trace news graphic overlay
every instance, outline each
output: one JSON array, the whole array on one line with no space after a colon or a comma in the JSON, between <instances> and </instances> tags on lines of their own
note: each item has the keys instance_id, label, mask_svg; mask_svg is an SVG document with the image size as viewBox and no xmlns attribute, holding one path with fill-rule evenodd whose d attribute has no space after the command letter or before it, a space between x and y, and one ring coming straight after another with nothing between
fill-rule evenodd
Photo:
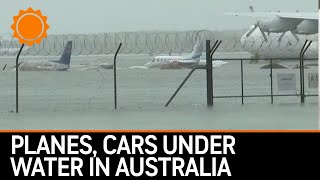
<instances>
[{"instance_id":1,"label":"news graphic overlay","mask_svg":"<svg viewBox=\"0 0 320 180\"><path fill-rule=\"evenodd\" d=\"M102 176L150 177L163 176L232 176L232 170L229 164L236 153L234 147L236 142L234 137L230 135L217 135L213 136L199 135L189 135L131 134L111 134L99 135L95 134L73 135L43 135L28 134L24 135L12 135L10 141L11 148L10 155L6 160L8 163L7 170L13 176Z\"/></svg>"},{"instance_id":2,"label":"news graphic overlay","mask_svg":"<svg viewBox=\"0 0 320 180\"><path fill-rule=\"evenodd\" d=\"M316 165L320 162L320 133L314 133L187 133L120 133L83 132L75 133L40 133L18 133L10 132L1 134L0 163L1 175L6 177L17 176L93 176L115 177L119 176L126 177L172 177L181 176L208 177L233 176L238 177L261 176L278 177L282 175L287 177L291 175L316 176L320 166Z\"/></svg>"},{"instance_id":3,"label":"news graphic overlay","mask_svg":"<svg viewBox=\"0 0 320 180\"><path fill-rule=\"evenodd\" d=\"M20 44L26 44L30 46L34 44L40 44L42 40L43 39L47 37L47 31L50 27L47 23L47 17L42 15L42 12L39 10L35 10L31 7L26 10L20 10L19 14L18 15L13 17L14 22L11 27L13 30L13 37L19 39Z\"/></svg>"}]
</instances>

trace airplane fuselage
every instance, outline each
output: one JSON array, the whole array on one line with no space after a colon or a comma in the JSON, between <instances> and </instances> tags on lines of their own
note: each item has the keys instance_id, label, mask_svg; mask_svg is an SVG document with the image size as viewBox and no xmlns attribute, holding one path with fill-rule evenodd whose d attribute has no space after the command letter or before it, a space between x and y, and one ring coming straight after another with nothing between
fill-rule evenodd
<instances>
[{"instance_id":1,"label":"airplane fuselage","mask_svg":"<svg viewBox=\"0 0 320 180\"><path fill-rule=\"evenodd\" d=\"M262 20L259 23L261 29L266 32L271 33L278 33L288 31L295 30L297 27L302 21L303 20L295 19L285 20L277 17L275 18L270 18Z\"/></svg>"},{"instance_id":2,"label":"airplane fuselage","mask_svg":"<svg viewBox=\"0 0 320 180\"><path fill-rule=\"evenodd\" d=\"M314 20L303 20L305 21L301 22L293 32L297 34L306 35L317 34L318 32L318 22Z\"/></svg>"},{"instance_id":3,"label":"airplane fuselage","mask_svg":"<svg viewBox=\"0 0 320 180\"><path fill-rule=\"evenodd\" d=\"M0 48L0 55L15 55L19 52L20 48ZM25 52L28 48L24 49L23 48L22 52Z\"/></svg>"},{"instance_id":4,"label":"airplane fuselage","mask_svg":"<svg viewBox=\"0 0 320 180\"><path fill-rule=\"evenodd\" d=\"M24 71L64 71L68 69L69 69L70 66L68 65L58 63L50 61L29 61L25 62L22 62L19 67L19 70Z\"/></svg>"},{"instance_id":5,"label":"airplane fuselage","mask_svg":"<svg viewBox=\"0 0 320 180\"><path fill-rule=\"evenodd\" d=\"M150 62L148 62L145 66L149 68L156 68L169 67L173 68L173 66L177 66L177 68L193 68L193 67L198 65L199 63L199 61L188 57L180 56L157 56Z\"/></svg>"}]
</instances>

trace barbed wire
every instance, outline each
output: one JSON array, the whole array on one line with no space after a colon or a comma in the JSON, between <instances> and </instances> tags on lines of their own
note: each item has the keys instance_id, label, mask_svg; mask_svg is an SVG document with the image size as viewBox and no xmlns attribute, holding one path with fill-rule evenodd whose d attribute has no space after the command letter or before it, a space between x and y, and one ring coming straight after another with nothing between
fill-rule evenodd
<instances>
[{"instance_id":1,"label":"barbed wire","mask_svg":"<svg viewBox=\"0 0 320 180\"><path fill-rule=\"evenodd\" d=\"M43 40L41 44L36 44L29 48L25 48L21 55L40 56L57 56L61 54L66 43L71 40L73 41L72 55L103 55L114 54L119 44L122 43L123 45L119 53L122 54L174 54L172 53L178 54L191 52L198 38L204 43L206 39L212 41L219 40L223 41L218 51L229 52L237 52L245 50L254 51L258 51L262 48L266 50L277 47L281 50L289 50L294 51L297 49L292 47L302 48L304 41L304 39L309 38L317 40L316 36L302 37L300 41L297 41L288 34L285 35L279 43L278 39L279 35L272 38L268 37L268 42L264 41L263 37L247 37L245 41L241 41L244 33L241 31L234 32L222 31L198 30L194 31L174 32L121 32L109 33L87 34L50 35ZM0 35L0 56L7 56L16 55L19 50L20 46L19 42L10 33L6 34Z\"/></svg>"}]
</instances>

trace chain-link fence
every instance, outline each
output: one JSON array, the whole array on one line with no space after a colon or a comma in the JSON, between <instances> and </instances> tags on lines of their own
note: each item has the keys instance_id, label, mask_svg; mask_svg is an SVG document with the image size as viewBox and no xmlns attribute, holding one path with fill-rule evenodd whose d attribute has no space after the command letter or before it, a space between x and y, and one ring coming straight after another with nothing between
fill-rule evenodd
<instances>
[{"instance_id":1,"label":"chain-link fence","mask_svg":"<svg viewBox=\"0 0 320 180\"><path fill-rule=\"evenodd\" d=\"M90 109L95 110L99 109L112 110L114 107L114 84L113 71L101 68L93 69L87 68L87 58L93 61L90 57L73 58L80 65L76 65L68 71L64 72L19 72L19 106L20 111L48 110L52 111L71 110L86 110ZM279 63L274 59L272 69L268 65L269 61L260 64L250 64L248 60L226 60L227 64L213 69L213 82L214 104L225 103L235 103L239 104L256 103L300 103L300 70L298 66L300 60L290 60ZM148 62L151 58L145 57L130 59L125 56L118 56L117 81L118 108L136 108L140 109L157 108L162 108L172 95L189 72L189 69L171 70L151 69L147 69L134 65L143 61ZM190 78L183 87L172 102L169 107L184 106L206 106L206 70L197 70ZM3 111L15 111L15 72L6 72L1 74L1 98L0 109ZM316 59L312 60L306 60L304 76L305 80L305 87L306 103L316 103L318 89L316 85L317 81L317 72ZM289 76L294 73L293 80L287 89L281 89L280 75ZM104 57L108 61L112 61L111 57ZM286 86L286 80L282 86ZM98 58L94 61L101 61Z\"/></svg>"},{"instance_id":2,"label":"chain-link fence","mask_svg":"<svg viewBox=\"0 0 320 180\"><path fill-rule=\"evenodd\" d=\"M113 56L95 57L85 56L87 57L73 57L74 64L69 70L64 72L44 71L19 71L19 111L49 110L51 111L72 110L103 109L110 110L114 109L114 74L113 69L94 68L101 62L113 62ZM173 70L153 69L147 69L142 66L153 59L149 56L141 56L132 58L124 55L119 55L117 59L117 86L118 108L163 108L166 102L189 71L188 69ZM172 105L196 105L205 103L206 96L205 95L205 74L199 70L190 80L185 88ZM15 112L15 89L15 71L10 71L2 72L1 77L1 98L0 109L3 111L11 111ZM13 58L7 61L15 61Z\"/></svg>"},{"instance_id":3,"label":"chain-link fence","mask_svg":"<svg viewBox=\"0 0 320 180\"><path fill-rule=\"evenodd\" d=\"M224 59L224 61L230 62L230 63L221 68L214 69L213 73L214 101L216 103L237 103L241 104L254 103L278 103L282 104L289 103L301 103L301 95L306 97L305 102L310 103L318 103L318 59L304 59L304 72L301 72L300 63L300 59L280 59L274 60L262 59L260 63L250 63L251 59ZM304 85L302 88L300 83L304 78ZM301 94L301 89L305 90L303 94Z\"/></svg>"},{"instance_id":4,"label":"chain-link fence","mask_svg":"<svg viewBox=\"0 0 320 180\"><path fill-rule=\"evenodd\" d=\"M190 71L190 69L172 69L148 68L143 65L153 60L154 55L160 54L183 55L191 52L197 38L213 41L217 36L223 42L214 55L213 62L213 80L214 104L221 103L300 103L301 98L300 87L300 71L298 58L303 41L284 46L276 40L261 43L257 41L250 43L241 41L240 35L225 40L208 31L193 31L178 33L127 33L94 35L90 38L84 35L48 37L43 43L25 50L20 57L21 62L29 60L57 60L62 52L64 46L68 40L73 40L71 67L66 71L19 71L19 111L40 111L45 110L54 111L77 110L114 110L114 77L117 81L117 102L118 108L135 108L139 109L156 108L163 108L169 99ZM8 50L1 52L0 66L3 67L0 78L0 112L15 111L16 105L15 63L16 53ZM206 106L207 94L206 70L196 70L171 103L169 107L194 106ZM317 102L318 90L316 80L318 71L317 69L318 59L305 59L304 71L306 103ZM297 56L281 60L277 59L270 60L261 58L257 61L258 56L243 51L249 47L262 49L272 54L273 43L278 43L278 47L282 50L291 50L296 46ZM124 43L117 57L117 74L115 78L113 68L104 69L98 66L102 63L113 64L114 54L120 43ZM3 41L4 35L0 44L6 47L14 47L13 41ZM287 76L291 77L295 80L279 82L283 75L285 80ZM205 64L206 57L204 53L201 58L200 64Z\"/></svg>"}]
</instances>

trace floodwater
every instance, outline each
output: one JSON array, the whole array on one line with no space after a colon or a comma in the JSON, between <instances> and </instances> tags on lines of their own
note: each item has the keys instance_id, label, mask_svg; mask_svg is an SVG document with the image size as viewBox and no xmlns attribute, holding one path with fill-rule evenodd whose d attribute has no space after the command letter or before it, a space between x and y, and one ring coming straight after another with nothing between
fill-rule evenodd
<instances>
[{"instance_id":1,"label":"floodwater","mask_svg":"<svg viewBox=\"0 0 320 180\"><path fill-rule=\"evenodd\" d=\"M224 66L213 68L214 100L214 106L210 108L206 107L206 70L196 70L169 105L165 107L168 101L190 70L171 70L149 69L141 67L150 60L150 56L119 56L117 63L117 107L115 111L115 99L113 70L101 69L89 69L102 62L112 63L114 57L94 56L82 56L80 57L73 57L70 70L63 72L19 72L19 113L16 114L15 97L15 72L9 67L14 65L14 59L4 58L0 60L1 69L6 63L8 68L0 73L0 129L141 129L318 129L318 96L311 96L318 94L318 88L309 88L308 73L318 73L318 66L314 66L314 62L306 62L305 77L305 92L307 96L304 104L300 103L299 93L300 89L299 72L295 67L300 62L294 61L279 62L287 69L273 69L271 78L271 69L260 69L269 62L262 61L256 64L249 64L248 61L243 61L243 87L241 81L241 61L228 61ZM294 73L296 78L296 89L291 91L280 91L278 85L278 74ZM244 96L256 96L254 97L245 97L242 104L242 97L222 98L220 96L241 96L243 91ZM279 95L289 94L292 96L275 96L271 104L270 94Z\"/></svg>"}]
</instances>

